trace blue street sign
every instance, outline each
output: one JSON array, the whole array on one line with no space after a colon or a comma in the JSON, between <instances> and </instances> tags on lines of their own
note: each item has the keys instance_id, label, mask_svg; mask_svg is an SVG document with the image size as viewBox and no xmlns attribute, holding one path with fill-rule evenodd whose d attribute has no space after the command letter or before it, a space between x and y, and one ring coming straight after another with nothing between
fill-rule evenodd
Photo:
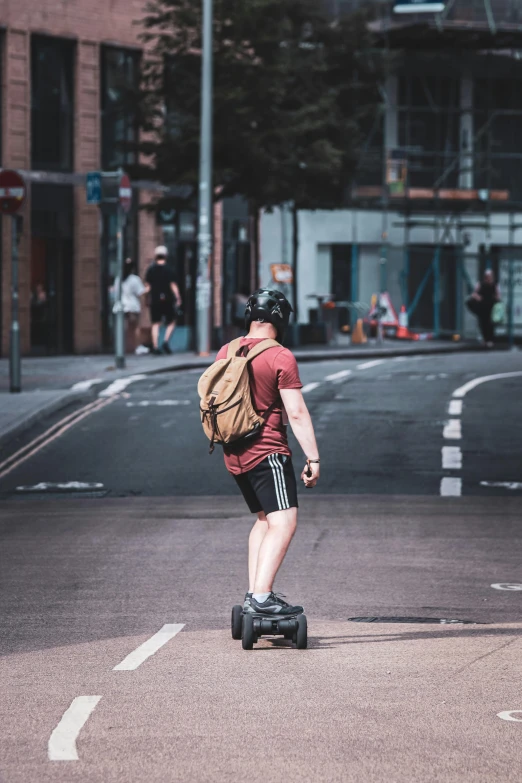
<instances>
[{"instance_id":1,"label":"blue street sign","mask_svg":"<svg viewBox=\"0 0 522 783\"><path fill-rule=\"evenodd\" d=\"M88 172L86 176L86 200L88 205L98 205L101 201L101 172L97 171L92 172Z\"/></svg>"},{"instance_id":2,"label":"blue street sign","mask_svg":"<svg viewBox=\"0 0 522 783\"><path fill-rule=\"evenodd\" d=\"M444 11L447 0L395 0L393 9L395 13L409 14L418 13L439 13Z\"/></svg>"}]
</instances>

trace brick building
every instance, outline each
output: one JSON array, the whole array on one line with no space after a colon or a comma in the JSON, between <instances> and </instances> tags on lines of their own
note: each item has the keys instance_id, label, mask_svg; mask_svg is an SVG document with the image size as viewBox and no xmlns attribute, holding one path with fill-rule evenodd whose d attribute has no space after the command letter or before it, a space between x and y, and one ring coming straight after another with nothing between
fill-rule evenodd
<instances>
[{"instance_id":1,"label":"brick building","mask_svg":"<svg viewBox=\"0 0 522 783\"><path fill-rule=\"evenodd\" d=\"M20 244L20 317L23 353L58 353L99 351L108 340L111 320L108 290L111 275L113 222L109 217L101 220L98 207L86 205L84 175L88 170L113 169L132 162L132 144L137 135L134 121L118 103L120 87L136 78L139 49L135 21L142 12L142 0L41 0L37 4L26 0L3 0L0 5L2 86L1 107L1 167L19 169L28 181L28 196L23 212L23 231ZM135 203L126 232L127 252L145 265L161 232L152 216L136 208L148 197L146 191L135 190ZM10 241L9 218L3 217L1 229L1 338L2 356L8 352L10 308ZM119 143L123 138L130 143L128 152Z\"/></svg>"}]
</instances>

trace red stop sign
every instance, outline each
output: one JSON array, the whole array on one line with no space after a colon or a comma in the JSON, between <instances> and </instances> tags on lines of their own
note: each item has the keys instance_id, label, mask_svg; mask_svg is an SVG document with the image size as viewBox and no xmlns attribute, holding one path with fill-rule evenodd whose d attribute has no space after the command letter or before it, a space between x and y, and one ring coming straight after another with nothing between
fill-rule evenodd
<instances>
[{"instance_id":1,"label":"red stop sign","mask_svg":"<svg viewBox=\"0 0 522 783\"><path fill-rule=\"evenodd\" d=\"M119 198L121 206L125 212L129 212L131 208L132 204L132 188L130 179L128 175L124 173L121 177L120 181L119 190Z\"/></svg>"},{"instance_id":2,"label":"red stop sign","mask_svg":"<svg viewBox=\"0 0 522 783\"><path fill-rule=\"evenodd\" d=\"M26 193L26 187L25 182L19 173L13 170L4 170L0 172L0 212L4 214L14 214L20 209L25 199Z\"/></svg>"}]
</instances>

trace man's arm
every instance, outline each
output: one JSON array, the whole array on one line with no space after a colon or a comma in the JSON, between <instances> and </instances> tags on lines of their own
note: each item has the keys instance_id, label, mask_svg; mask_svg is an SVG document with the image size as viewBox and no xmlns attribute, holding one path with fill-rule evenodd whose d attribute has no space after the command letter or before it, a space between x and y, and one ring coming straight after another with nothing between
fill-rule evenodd
<instances>
[{"instance_id":1,"label":"man's arm","mask_svg":"<svg viewBox=\"0 0 522 783\"><path fill-rule=\"evenodd\" d=\"M307 458L315 460L319 458L319 454L312 422L311 417L304 400L302 393L300 389L281 389L280 394L292 429ZM316 485L320 475L320 466L318 462L314 462L309 465L312 473L311 477L307 475L308 467L308 463L302 472L301 477L307 487L313 487Z\"/></svg>"},{"instance_id":2,"label":"man's arm","mask_svg":"<svg viewBox=\"0 0 522 783\"><path fill-rule=\"evenodd\" d=\"M170 286L176 300L176 305L180 307L182 302L178 285L174 282L171 282Z\"/></svg>"}]
</instances>

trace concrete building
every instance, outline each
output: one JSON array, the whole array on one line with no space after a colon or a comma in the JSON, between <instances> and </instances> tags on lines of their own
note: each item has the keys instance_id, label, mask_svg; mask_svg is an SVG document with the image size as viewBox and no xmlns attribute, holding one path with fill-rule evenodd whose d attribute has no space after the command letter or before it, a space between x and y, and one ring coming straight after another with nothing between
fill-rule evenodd
<instances>
[{"instance_id":1,"label":"concrete building","mask_svg":"<svg viewBox=\"0 0 522 783\"><path fill-rule=\"evenodd\" d=\"M476 335L476 322L463 305L469 289L487 266L492 266L498 277L517 333L522 334L522 93L522 5L511 0L488 1L454 0L443 14L394 14L389 3L373 26L379 46L390 53L383 91L385 99L368 133L360 165L342 208L332 211L300 211L297 280L299 321L305 323L318 317L318 295L329 295L341 302L359 302L363 311L375 292L387 290L396 309L407 306L412 326L442 334ZM270 264L291 260L291 211L279 210L262 216L260 282L267 285L271 280ZM350 10L361 3L356 0L344 0L340 5Z\"/></svg>"}]
</instances>

